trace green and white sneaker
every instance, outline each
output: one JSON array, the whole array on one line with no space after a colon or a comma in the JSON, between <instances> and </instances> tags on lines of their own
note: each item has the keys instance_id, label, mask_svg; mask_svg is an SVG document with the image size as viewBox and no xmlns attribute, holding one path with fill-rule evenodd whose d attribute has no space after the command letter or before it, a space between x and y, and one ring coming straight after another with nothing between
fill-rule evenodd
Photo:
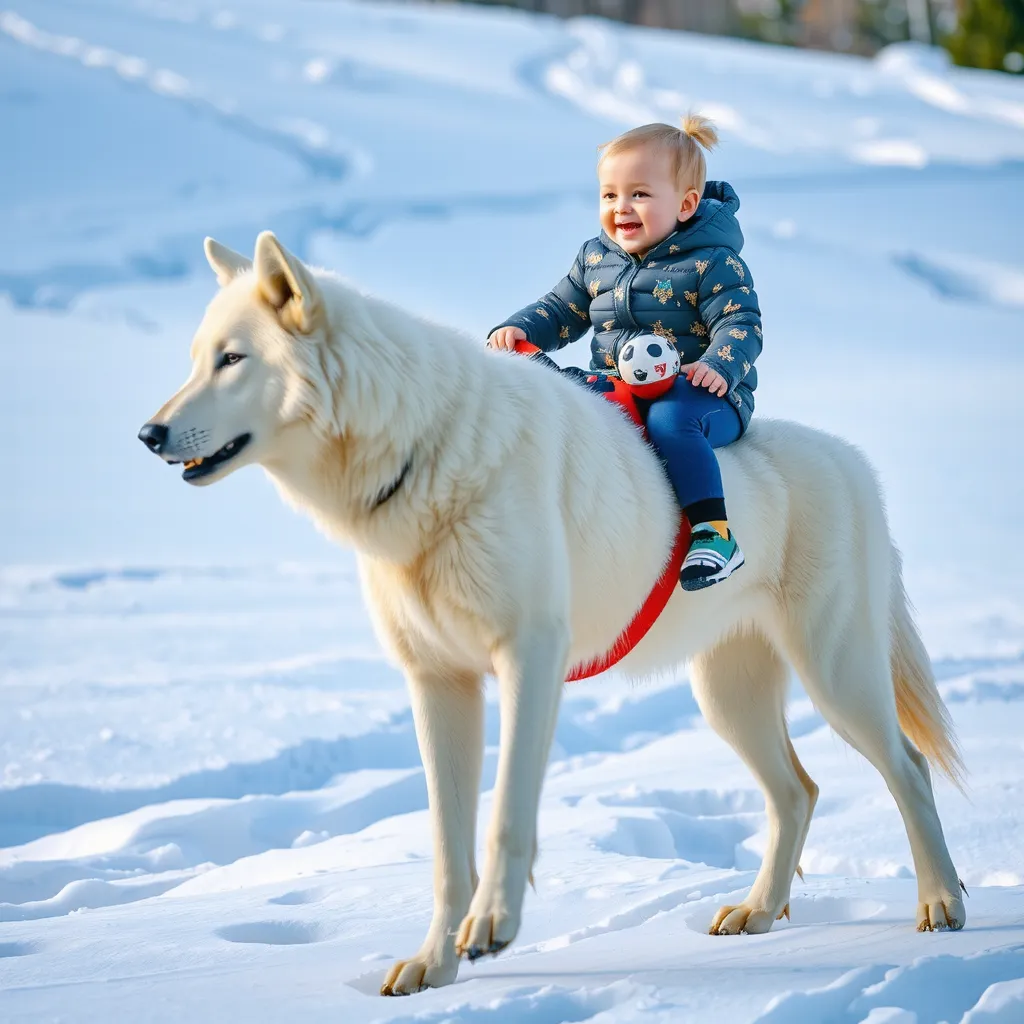
<instances>
[{"instance_id":1,"label":"green and white sneaker","mask_svg":"<svg viewBox=\"0 0 1024 1024\"><path fill-rule=\"evenodd\" d=\"M744 563L744 556L730 529L725 539L711 523L705 522L692 526L691 542L680 573L680 584L684 590L694 591L706 588L727 578Z\"/></svg>"}]
</instances>

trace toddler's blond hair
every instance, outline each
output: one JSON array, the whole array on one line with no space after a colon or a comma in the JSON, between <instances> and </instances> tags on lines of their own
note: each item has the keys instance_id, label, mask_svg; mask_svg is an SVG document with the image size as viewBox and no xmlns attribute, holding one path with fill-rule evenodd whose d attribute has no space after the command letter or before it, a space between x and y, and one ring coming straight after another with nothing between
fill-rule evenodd
<instances>
[{"instance_id":1,"label":"toddler's blond hair","mask_svg":"<svg viewBox=\"0 0 1024 1024\"><path fill-rule=\"evenodd\" d=\"M692 187L702 196L707 177L705 157L702 149L710 151L718 144L718 135L712 120L701 115L690 113L681 119L681 126L677 128L665 123L652 123L632 129L599 147L600 154L598 165L607 157L633 149L650 145L661 147L669 152L673 163L673 172L680 187L687 190Z\"/></svg>"}]
</instances>

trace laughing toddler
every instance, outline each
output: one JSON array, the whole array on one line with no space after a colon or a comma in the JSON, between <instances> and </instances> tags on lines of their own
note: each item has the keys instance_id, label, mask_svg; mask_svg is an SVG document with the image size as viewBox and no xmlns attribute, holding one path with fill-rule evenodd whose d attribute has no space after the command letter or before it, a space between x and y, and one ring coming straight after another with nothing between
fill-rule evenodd
<instances>
[{"instance_id":1,"label":"laughing toddler","mask_svg":"<svg viewBox=\"0 0 1024 1024\"><path fill-rule=\"evenodd\" d=\"M489 335L490 347L511 350L520 339L549 352L571 343L593 325L591 370L615 374L621 347L639 335L652 333L677 346L683 366L673 388L656 400L636 400L651 440L662 459L679 502L692 527L691 543L679 577L684 590L698 590L723 580L743 564L743 554L728 525L721 474L713 449L733 442L743 434L753 412L756 375L753 365L763 346L760 313L749 270L739 255L744 239L735 215L740 199L726 182L707 181L704 152L718 143L714 127L706 118L690 115L679 129L663 123L642 126L620 135L602 148L598 166L601 234L583 244L568 275L546 296L510 317Z\"/></svg>"}]
</instances>

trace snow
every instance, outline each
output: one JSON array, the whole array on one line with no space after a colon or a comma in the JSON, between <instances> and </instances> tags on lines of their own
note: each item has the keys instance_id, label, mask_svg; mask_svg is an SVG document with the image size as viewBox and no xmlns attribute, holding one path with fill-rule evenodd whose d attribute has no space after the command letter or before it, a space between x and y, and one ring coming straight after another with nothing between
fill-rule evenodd
<instances>
[{"instance_id":1,"label":"snow","mask_svg":"<svg viewBox=\"0 0 1024 1024\"><path fill-rule=\"evenodd\" d=\"M919 46L892 47L873 61L470 6L251 0L16 0L0 14L0 377L9 384L0 411L0 921L0 1020L556 1022L1001 1022L1024 1021L1024 469L1015 443L1024 425L1024 84L1010 76L957 69ZM957 934L915 934L916 883L901 819L879 776L830 732L797 688L789 715L796 748L822 793L793 892L792 917L764 936L708 937L713 910L750 885L767 839L762 798L750 773L701 721L684 674L637 687L610 676L566 689L540 815L541 854L520 937L503 957L463 968L456 986L393 1002L375 995L390 962L417 949L430 919L432 866L425 788L402 679L374 642L351 559L283 506L256 470L204 491L187 488L144 453L134 433L187 374L187 341L214 286L199 245L206 233L244 250L269 226L294 250L416 310L482 333L555 282L595 226L592 177L595 146L640 120L672 119L691 105L714 115L724 131L711 174L734 182L767 328L756 414L794 417L851 438L877 465L921 625L970 767L969 798L937 781L936 795L953 858L970 892L967 929ZM486 821L495 766L498 716L490 693L482 812Z\"/></svg>"}]
</instances>

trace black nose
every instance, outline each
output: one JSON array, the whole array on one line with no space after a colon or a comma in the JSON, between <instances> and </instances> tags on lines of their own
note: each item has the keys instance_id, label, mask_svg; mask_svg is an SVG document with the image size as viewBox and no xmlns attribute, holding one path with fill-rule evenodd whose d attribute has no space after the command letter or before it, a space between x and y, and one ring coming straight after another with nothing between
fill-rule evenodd
<instances>
[{"instance_id":1,"label":"black nose","mask_svg":"<svg viewBox=\"0 0 1024 1024\"><path fill-rule=\"evenodd\" d=\"M153 452L157 454L161 453L167 441L169 431L165 425L148 423L143 426L138 435L139 439Z\"/></svg>"}]
</instances>

